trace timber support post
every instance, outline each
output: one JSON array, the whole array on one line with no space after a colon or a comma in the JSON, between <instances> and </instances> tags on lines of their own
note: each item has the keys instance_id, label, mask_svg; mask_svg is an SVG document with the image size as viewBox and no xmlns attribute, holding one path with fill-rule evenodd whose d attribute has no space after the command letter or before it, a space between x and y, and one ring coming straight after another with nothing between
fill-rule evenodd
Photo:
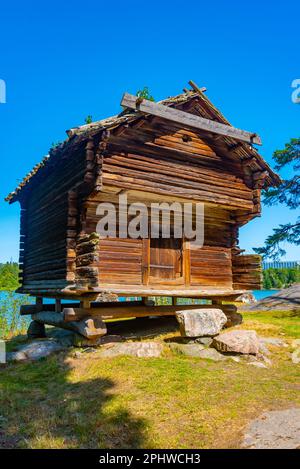
<instances>
[{"instance_id":1,"label":"timber support post","mask_svg":"<svg viewBox=\"0 0 300 469\"><path fill-rule=\"evenodd\" d=\"M221 309L222 304L222 300L214 299L212 301L212 305L217 306L215 307L220 307Z\"/></svg>"},{"instance_id":2,"label":"timber support post","mask_svg":"<svg viewBox=\"0 0 300 469\"><path fill-rule=\"evenodd\" d=\"M36 297L36 311L42 311L43 309L43 297Z\"/></svg>"},{"instance_id":3,"label":"timber support post","mask_svg":"<svg viewBox=\"0 0 300 469\"><path fill-rule=\"evenodd\" d=\"M65 322L63 314L49 311L43 311L32 315L33 321L37 321L38 323L51 325L66 329L79 334L89 339L94 339L102 336L106 334L107 330L106 326L100 317L88 317L86 316L79 321L73 322Z\"/></svg>"}]
</instances>

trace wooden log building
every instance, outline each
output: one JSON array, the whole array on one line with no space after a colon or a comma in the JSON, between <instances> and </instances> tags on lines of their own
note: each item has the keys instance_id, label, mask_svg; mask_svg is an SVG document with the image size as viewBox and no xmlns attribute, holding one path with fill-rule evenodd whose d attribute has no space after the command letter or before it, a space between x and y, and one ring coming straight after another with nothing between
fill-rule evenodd
<instances>
[{"instance_id":1,"label":"wooden log building","mask_svg":"<svg viewBox=\"0 0 300 469\"><path fill-rule=\"evenodd\" d=\"M102 318L172 314L176 309L176 299L171 307L151 307L145 302L149 296L160 296L210 299L214 304L221 304L222 300L233 300L246 291L261 288L261 263L258 255L243 255L238 242L239 228L261 214L260 189L278 185L280 180L252 145L261 143L259 135L234 128L206 97L205 90L190 82L191 90L185 89L183 94L156 103L125 93L121 103L124 109L119 115L69 130L67 140L52 150L24 179L6 199L11 203L19 201L21 209L20 246L20 292L37 297L36 305L24 307L22 311L43 322L65 326L70 321L77 324L77 330L88 338L103 334L101 323ZM190 241L186 239L163 239L99 238L96 232L98 217L96 212L99 202L109 202L117 205L120 192L127 195L128 205L136 200L149 206L153 202L204 202L204 246L190 250ZM143 298L135 304L115 302L121 296ZM61 306L61 299L81 300L80 308L70 304ZM44 297L56 299L55 306L43 306Z\"/></svg>"}]
</instances>

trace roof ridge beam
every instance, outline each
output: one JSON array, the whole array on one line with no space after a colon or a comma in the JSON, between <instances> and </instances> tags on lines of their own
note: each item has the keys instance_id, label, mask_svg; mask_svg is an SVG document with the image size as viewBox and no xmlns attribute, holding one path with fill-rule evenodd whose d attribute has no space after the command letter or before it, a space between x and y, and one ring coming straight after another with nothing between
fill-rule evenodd
<instances>
[{"instance_id":1,"label":"roof ridge beam","mask_svg":"<svg viewBox=\"0 0 300 469\"><path fill-rule=\"evenodd\" d=\"M153 102L146 99L143 99L125 92L121 101L121 107L132 109L145 114L154 115L163 119L178 123L190 128L203 130L228 137L229 137L252 144L262 145L261 139L257 134L239 129L229 125L214 121L177 109L158 103Z\"/></svg>"}]
</instances>

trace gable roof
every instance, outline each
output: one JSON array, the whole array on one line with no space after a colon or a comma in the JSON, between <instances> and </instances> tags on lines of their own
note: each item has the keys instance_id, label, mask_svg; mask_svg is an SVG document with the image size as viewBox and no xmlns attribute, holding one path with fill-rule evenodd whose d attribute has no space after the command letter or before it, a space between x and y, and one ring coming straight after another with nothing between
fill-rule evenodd
<instances>
[{"instance_id":1,"label":"gable roof","mask_svg":"<svg viewBox=\"0 0 300 469\"><path fill-rule=\"evenodd\" d=\"M26 187L35 179L36 175L40 173L43 168L47 168L53 161L54 158L58 158L62 154L75 148L83 142L104 130L112 130L121 126L132 122L143 117L139 112L125 108L120 114L84 125L76 127L66 131L68 138L61 144L52 150L28 173L14 191L7 196L5 200L11 203L17 200L20 193ZM221 112L216 108L202 91L197 88L197 90L187 90L183 93L160 101L159 103L169 107L179 107L185 104L194 102L193 112L197 113L202 117L222 123L227 125L231 125ZM254 147L247 143L238 141L232 137L223 137L222 140L228 147L228 149L233 148L235 153L240 156L241 160L252 158L257 164L257 171L266 171L268 174L266 178L266 185L271 186L278 185L281 181L280 177L276 174L260 155Z\"/></svg>"}]
</instances>

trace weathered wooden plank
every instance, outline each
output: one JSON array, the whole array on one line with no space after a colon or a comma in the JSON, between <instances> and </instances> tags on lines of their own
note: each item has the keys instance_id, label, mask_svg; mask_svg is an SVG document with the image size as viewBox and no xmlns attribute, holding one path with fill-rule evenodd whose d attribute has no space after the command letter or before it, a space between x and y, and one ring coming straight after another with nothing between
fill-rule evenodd
<instances>
[{"instance_id":1,"label":"weathered wooden plank","mask_svg":"<svg viewBox=\"0 0 300 469\"><path fill-rule=\"evenodd\" d=\"M234 138L243 141L260 145L262 144L261 139L257 134L239 129L192 114L157 103L155 103L145 99L141 99L127 93L125 93L122 98L121 102L121 106L139 111L146 114L150 114L191 128L204 130L221 135Z\"/></svg>"},{"instance_id":2,"label":"weathered wooden plank","mask_svg":"<svg viewBox=\"0 0 300 469\"><path fill-rule=\"evenodd\" d=\"M196 298L211 299L216 298L233 299L242 294L245 293L245 290L239 289L205 286L202 285L189 287L187 286L180 287L167 285L166 287L160 286L154 286L154 287L143 285L117 284L119 283L111 284L100 284L102 285L90 289L89 294L115 294L118 296L138 296L136 297L145 296L176 296L186 298ZM66 298L75 293L67 287L62 292ZM76 291L77 295L81 293L79 287Z\"/></svg>"},{"instance_id":3,"label":"weathered wooden plank","mask_svg":"<svg viewBox=\"0 0 300 469\"><path fill-rule=\"evenodd\" d=\"M49 311L42 311L32 315L32 319L43 324L51 325L63 328L80 334L89 339L96 338L100 337L106 334L107 330L105 325L102 320L98 317L86 317L79 321L69 322L65 322L64 317L62 313L53 312Z\"/></svg>"},{"instance_id":4,"label":"weathered wooden plank","mask_svg":"<svg viewBox=\"0 0 300 469\"><path fill-rule=\"evenodd\" d=\"M119 319L133 317L162 316L171 316L175 315L177 311L188 310L203 309L207 308L207 305L201 305L175 305L155 306L153 305L149 306L143 305L121 306L115 307L117 306L108 305L104 307L78 308L64 308L63 311L64 321L68 322L71 321L79 321L88 316L92 317L95 316L100 317L104 320L113 319ZM224 312L231 311L236 309L234 305L222 304L220 303L217 307L223 310Z\"/></svg>"},{"instance_id":5,"label":"weathered wooden plank","mask_svg":"<svg viewBox=\"0 0 300 469\"><path fill-rule=\"evenodd\" d=\"M158 183L149 183L142 179L134 178L119 174L115 175L107 172L103 174L103 183L109 185L113 185L122 189L132 189L149 192L158 193L162 195L168 195L172 194L176 196L197 201L209 202L222 205L225 207L233 207L242 208L246 210L251 210L253 207L253 201L251 200L233 198L222 194L213 193L213 187L211 188L211 192L204 190L199 190L192 188L188 189L183 187L174 186L171 188L170 186Z\"/></svg>"}]
</instances>

